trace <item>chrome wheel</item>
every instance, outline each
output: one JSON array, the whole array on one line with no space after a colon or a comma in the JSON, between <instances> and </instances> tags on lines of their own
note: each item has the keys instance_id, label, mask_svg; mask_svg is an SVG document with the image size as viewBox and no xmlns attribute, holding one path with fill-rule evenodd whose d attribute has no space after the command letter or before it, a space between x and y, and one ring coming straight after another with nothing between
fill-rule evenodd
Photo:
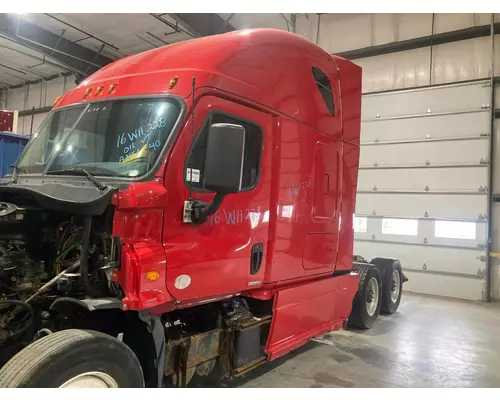
<instances>
[{"instance_id":1,"label":"chrome wheel","mask_svg":"<svg viewBox=\"0 0 500 400\"><path fill-rule=\"evenodd\" d=\"M59 387L62 388L118 388L118 384L112 377L107 374L97 371L93 371L78 375L69 380Z\"/></svg>"},{"instance_id":2,"label":"chrome wheel","mask_svg":"<svg viewBox=\"0 0 500 400\"><path fill-rule=\"evenodd\" d=\"M368 283L367 291L365 300L366 304L366 310L369 316L373 316L376 312L379 300L379 285L377 279L373 276Z\"/></svg>"},{"instance_id":3,"label":"chrome wheel","mask_svg":"<svg viewBox=\"0 0 500 400\"><path fill-rule=\"evenodd\" d=\"M398 299L400 293L401 279L399 271L395 269L392 274L391 279L391 302L396 303Z\"/></svg>"}]
</instances>

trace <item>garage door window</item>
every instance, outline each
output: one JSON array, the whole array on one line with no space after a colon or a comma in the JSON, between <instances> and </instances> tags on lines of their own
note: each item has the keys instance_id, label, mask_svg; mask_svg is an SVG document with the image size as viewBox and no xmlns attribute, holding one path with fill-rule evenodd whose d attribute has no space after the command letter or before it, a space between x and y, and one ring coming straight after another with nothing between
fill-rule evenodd
<instances>
[{"instance_id":1,"label":"garage door window","mask_svg":"<svg viewBox=\"0 0 500 400\"><path fill-rule=\"evenodd\" d=\"M331 84L327 76L323 71L316 67L313 67L312 70L318 89L320 92L327 108L332 116L336 115L335 114L333 93L332 89Z\"/></svg>"},{"instance_id":2,"label":"garage door window","mask_svg":"<svg viewBox=\"0 0 500 400\"><path fill-rule=\"evenodd\" d=\"M476 222L450 221L435 221L435 236L441 238L459 239L474 240L476 239Z\"/></svg>"},{"instance_id":3,"label":"garage door window","mask_svg":"<svg viewBox=\"0 0 500 400\"><path fill-rule=\"evenodd\" d=\"M359 233L366 233L367 231L367 218L365 217L358 217L354 216L353 222L354 232Z\"/></svg>"},{"instance_id":4,"label":"garage door window","mask_svg":"<svg viewBox=\"0 0 500 400\"><path fill-rule=\"evenodd\" d=\"M398 219L384 218L382 221L382 233L385 234L395 235L418 236L418 220L412 219Z\"/></svg>"}]
</instances>

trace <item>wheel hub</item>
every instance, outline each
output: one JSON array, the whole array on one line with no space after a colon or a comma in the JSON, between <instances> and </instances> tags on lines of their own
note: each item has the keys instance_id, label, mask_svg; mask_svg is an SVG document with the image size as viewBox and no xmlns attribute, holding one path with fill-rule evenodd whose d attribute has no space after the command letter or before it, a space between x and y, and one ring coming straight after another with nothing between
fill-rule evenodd
<instances>
[{"instance_id":1,"label":"wheel hub","mask_svg":"<svg viewBox=\"0 0 500 400\"><path fill-rule=\"evenodd\" d=\"M400 294L401 281L401 277L399 271L395 269L392 274L391 279L391 294L390 294L392 303L396 303L397 302Z\"/></svg>"},{"instance_id":2,"label":"wheel hub","mask_svg":"<svg viewBox=\"0 0 500 400\"><path fill-rule=\"evenodd\" d=\"M365 300L367 313L371 316L375 314L378 305L379 299L379 285L377 280L375 277L370 279L368 283L367 291Z\"/></svg>"},{"instance_id":3,"label":"wheel hub","mask_svg":"<svg viewBox=\"0 0 500 400\"><path fill-rule=\"evenodd\" d=\"M72 378L59 387L62 388L118 388L118 384L112 377L107 374L97 371L93 371L78 375Z\"/></svg>"}]
</instances>

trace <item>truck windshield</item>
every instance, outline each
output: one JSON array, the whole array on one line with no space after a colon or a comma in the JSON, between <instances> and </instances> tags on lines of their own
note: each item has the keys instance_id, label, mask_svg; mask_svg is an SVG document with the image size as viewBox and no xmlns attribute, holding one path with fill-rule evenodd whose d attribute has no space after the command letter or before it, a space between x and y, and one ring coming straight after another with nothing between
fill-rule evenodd
<instances>
[{"instance_id":1,"label":"truck windshield","mask_svg":"<svg viewBox=\"0 0 500 400\"><path fill-rule=\"evenodd\" d=\"M123 177L140 177L152 169L169 139L180 114L181 106L179 102L171 98L159 99L132 99L97 102L64 109L51 113L43 123L18 161L17 166L28 174L59 173L65 169L82 168L93 175Z\"/></svg>"}]
</instances>

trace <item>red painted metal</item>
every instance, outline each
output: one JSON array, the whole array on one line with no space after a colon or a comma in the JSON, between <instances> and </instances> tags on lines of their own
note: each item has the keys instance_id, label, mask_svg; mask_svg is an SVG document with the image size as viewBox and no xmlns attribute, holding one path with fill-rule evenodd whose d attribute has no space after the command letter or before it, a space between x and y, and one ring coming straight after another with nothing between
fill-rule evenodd
<instances>
[{"instance_id":1,"label":"red painted metal","mask_svg":"<svg viewBox=\"0 0 500 400\"><path fill-rule=\"evenodd\" d=\"M361 69L348 61L328 54L308 40L287 32L263 29L235 32L178 43L119 60L103 68L65 95L56 107L100 99L134 96L175 95L183 99L187 110L180 129L152 182L136 182L117 194L114 234L120 236L125 245L120 272L116 278L125 290L124 309L151 309L155 314L240 294L262 299L274 299L274 314L267 350L271 359L281 355L313 336L328 330L340 328L348 316L357 286L357 274L347 274L333 277L332 273L351 269L353 246L353 219L358 171L361 95ZM184 181L186 159L192 143L191 112L195 109L194 132L198 132L204 120L211 111L219 111L252 122L262 128L263 140L259 181L252 190L226 197L216 215L200 226L182 223L183 202L191 195ZM332 85L335 116L331 115L318 89L312 73L313 65L325 72ZM250 252L253 245L260 242L264 244L264 263L258 274L250 275ZM180 275L189 275L190 285L181 289L175 282ZM151 282L144 280L147 271L158 271L161 279ZM213 195L193 192L193 198L209 201ZM195 97L191 96L193 76L196 80Z\"/></svg>"},{"instance_id":2,"label":"red painted metal","mask_svg":"<svg viewBox=\"0 0 500 400\"><path fill-rule=\"evenodd\" d=\"M350 314L353 294L356 292L358 284L358 275L350 273L333 278L318 280L280 290L275 296L272 323L266 349L270 361L302 345L311 338L335 329L340 329Z\"/></svg>"},{"instance_id":3,"label":"red painted metal","mask_svg":"<svg viewBox=\"0 0 500 400\"><path fill-rule=\"evenodd\" d=\"M116 280L119 281L126 295L122 302L124 309L147 309L173 300L166 287L165 280L167 273L167 267L161 232L162 230L164 210L167 204L167 191L160 178L156 178L149 182L131 184L128 188L114 195L113 202L115 209L113 232L113 236L119 236L123 244L122 263L120 270L116 273ZM160 272L160 279L156 281L147 281L146 276L147 272Z\"/></svg>"},{"instance_id":4,"label":"red painted metal","mask_svg":"<svg viewBox=\"0 0 500 400\"><path fill-rule=\"evenodd\" d=\"M14 111L2 110L0 110L0 132L13 132L14 128Z\"/></svg>"}]
</instances>

